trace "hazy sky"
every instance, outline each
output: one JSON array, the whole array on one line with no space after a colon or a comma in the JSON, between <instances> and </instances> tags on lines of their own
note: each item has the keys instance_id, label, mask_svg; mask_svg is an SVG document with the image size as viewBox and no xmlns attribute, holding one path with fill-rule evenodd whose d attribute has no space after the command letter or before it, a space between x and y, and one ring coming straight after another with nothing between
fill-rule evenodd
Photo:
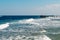
<instances>
[{"instance_id":1,"label":"hazy sky","mask_svg":"<svg viewBox=\"0 0 60 40\"><path fill-rule=\"evenodd\" d=\"M60 0L0 0L0 15L60 15Z\"/></svg>"}]
</instances>

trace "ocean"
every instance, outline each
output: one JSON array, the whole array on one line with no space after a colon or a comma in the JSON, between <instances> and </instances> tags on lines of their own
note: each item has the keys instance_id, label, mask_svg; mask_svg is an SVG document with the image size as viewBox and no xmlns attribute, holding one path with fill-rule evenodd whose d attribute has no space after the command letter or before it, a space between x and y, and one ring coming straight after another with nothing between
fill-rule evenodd
<instances>
[{"instance_id":1,"label":"ocean","mask_svg":"<svg viewBox=\"0 0 60 40\"><path fill-rule=\"evenodd\" d=\"M49 16L51 15L46 16L42 15L39 15L35 16L0 16L0 40L60 40L60 17L58 16L51 16L53 15Z\"/></svg>"}]
</instances>

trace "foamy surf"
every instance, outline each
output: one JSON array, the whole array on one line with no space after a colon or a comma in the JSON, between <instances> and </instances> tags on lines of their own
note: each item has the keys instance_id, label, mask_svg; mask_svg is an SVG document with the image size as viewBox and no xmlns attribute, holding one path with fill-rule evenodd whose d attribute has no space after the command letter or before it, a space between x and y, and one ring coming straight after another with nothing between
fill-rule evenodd
<instances>
[{"instance_id":1,"label":"foamy surf","mask_svg":"<svg viewBox=\"0 0 60 40\"><path fill-rule=\"evenodd\" d=\"M24 36L19 36L19 35L15 37L11 36L7 39L8 38L3 37L3 40L51 40L48 36L44 35L36 36L29 36L27 37L23 35Z\"/></svg>"},{"instance_id":2,"label":"foamy surf","mask_svg":"<svg viewBox=\"0 0 60 40\"><path fill-rule=\"evenodd\" d=\"M0 26L0 30L3 29L7 28L9 25L9 23L4 23L6 24L1 24Z\"/></svg>"},{"instance_id":3,"label":"foamy surf","mask_svg":"<svg viewBox=\"0 0 60 40\"><path fill-rule=\"evenodd\" d=\"M47 32L47 31L43 29L44 30L40 31L42 33Z\"/></svg>"},{"instance_id":4,"label":"foamy surf","mask_svg":"<svg viewBox=\"0 0 60 40\"><path fill-rule=\"evenodd\" d=\"M25 21L27 22L33 22L35 20L32 18L27 20Z\"/></svg>"},{"instance_id":5,"label":"foamy surf","mask_svg":"<svg viewBox=\"0 0 60 40\"><path fill-rule=\"evenodd\" d=\"M53 17L39 18L39 19L30 18L30 19L23 19L23 20L12 21L12 22L10 22L9 24L7 23L6 24L2 24L2 25L9 25L10 27L7 28L7 26L2 28L2 29L4 29L4 30L2 31L3 32L3 36L2 36L3 39L5 37L5 39L4 40L53 40L52 37L49 34L55 35L56 34L57 35L57 34L60 34L60 29L57 29L58 27L60 27L60 21L58 19L60 19L59 17L56 21L56 18ZM5 30L5 28L7 28L6 31L4 31ZM6 33L5 35L4 32ZM10 30L8 31L8 30ZM20 36L20 35L22 35ZM10 24L10 25L9 24ZM56 29L55 29L56 28ZM8 34L8 35L7 34ZM46 34L46 35L45 35ZM7 36L6 36L7 35ZM51 38L50 37L51 37Z\"/></svg>"},{"instance_id":6,"label":"foamy surf","mask_svg":"<svg viewBox=\"0 0 60 40\"><path fill-rule=\"evenodd\" d=\"M29 19L20 20L17 22L22 23L30 23L35 21L35 19L31 18Z\"/></svg>"},{"instance_id":7,"label":"foamy surf","mask_svg":"<svg viewBox=\"0 0 60 40\"><path fill-rule=\"evenodd\" d=\"M23 24L28 24L39 25L39 24L36 20L36 19L31 18L29 19L23 20L19 20L18 23Z\"/></svg>"},{"instance_id":8,"label":"foamy surf","mask_svg":"<svg viewBox=\"0 0 60 40\"><path fill-rule=\"evenodd\" d=\"M44 35L43 34L40 38L39 36L39 40L51 40L48 36Z\"/></svg>"},{"instance_id":9,"label":"foamy surf","mask_svg":"<svg viewBox=\"0 0 60 40\"><path fill-rule=\"evenodd\" d=\"M54 17L46 17L48 18L43 18L39 19L41 18L37 19L33 19L33 18L28 19L20 20L17 22L11 22L11 24L30 24L37 25L37 27L40 26L38 27L47 28L53 28L58 26L59 28L60 26L60 21L56 21L58 20L54 21L52 19L56 18Z\"/></svg>"}]
</instances>

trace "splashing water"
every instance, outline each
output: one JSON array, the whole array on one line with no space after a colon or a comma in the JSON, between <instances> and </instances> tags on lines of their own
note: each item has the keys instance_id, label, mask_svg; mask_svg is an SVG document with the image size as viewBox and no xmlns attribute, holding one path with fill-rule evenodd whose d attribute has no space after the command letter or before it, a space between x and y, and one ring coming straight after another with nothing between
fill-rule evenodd
<instances>
[{"instance_id":1,"label":"splashing water","mask_svg":"<svg viewBox=\"0 0 60 40\"><path fill-rule=\"evenodd\" d=\"M0 30L3 29L7 28L9 25L9 23L4 23L6 24L1 24L0 26Z\"/></svg>"},{"instance_id":2,"label":"splashing water","mask_svg":"<svg viewBox=\"0 0 60 40\"><path fill-rule=\"evenodd\" d=\"M0 25L0 29L8 29L6 30L6 32L1 32L3 33L2 37L4 37L1 39L5 40L52 40L49 36L45 35L48 34L59 33L56 31L52 29L59 28L60 26L60 21L57 21L55 17L55 20L54 17L46 17L48 18L44 18L40 19L41 18L37 19L32 19L34 18L29 19L19 20L17 21L4 24L2 24ZM7 31L7 30L9 30L11 31ZM7 36L5 36L6 34ZM13 30L13 31L12 32L12 30ZM51 32L51 30L52 30L52 31ZM4 33L5 33L5 34L4 35ZM9 35L7 35L7 34L8 34ZM3 39L3 38L4 38L5 39Z\"/></svg>"}]
</instances>

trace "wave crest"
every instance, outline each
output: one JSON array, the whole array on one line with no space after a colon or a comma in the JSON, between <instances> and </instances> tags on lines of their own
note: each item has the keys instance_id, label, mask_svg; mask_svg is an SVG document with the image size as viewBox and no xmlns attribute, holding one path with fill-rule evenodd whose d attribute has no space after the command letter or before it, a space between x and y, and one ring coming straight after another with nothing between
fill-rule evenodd
<instances>
[{"instance_id":1,"label":"wave crest","mask_svg":"<svg viewBox=\"0 0 60 40\"><path fill-rule=\"evenodd\" d=\"M9 23L4 23L6 24L1 24L0 27L0 29L4 29L8 27L9 25Z\"/></svg>"}]
</instances>

